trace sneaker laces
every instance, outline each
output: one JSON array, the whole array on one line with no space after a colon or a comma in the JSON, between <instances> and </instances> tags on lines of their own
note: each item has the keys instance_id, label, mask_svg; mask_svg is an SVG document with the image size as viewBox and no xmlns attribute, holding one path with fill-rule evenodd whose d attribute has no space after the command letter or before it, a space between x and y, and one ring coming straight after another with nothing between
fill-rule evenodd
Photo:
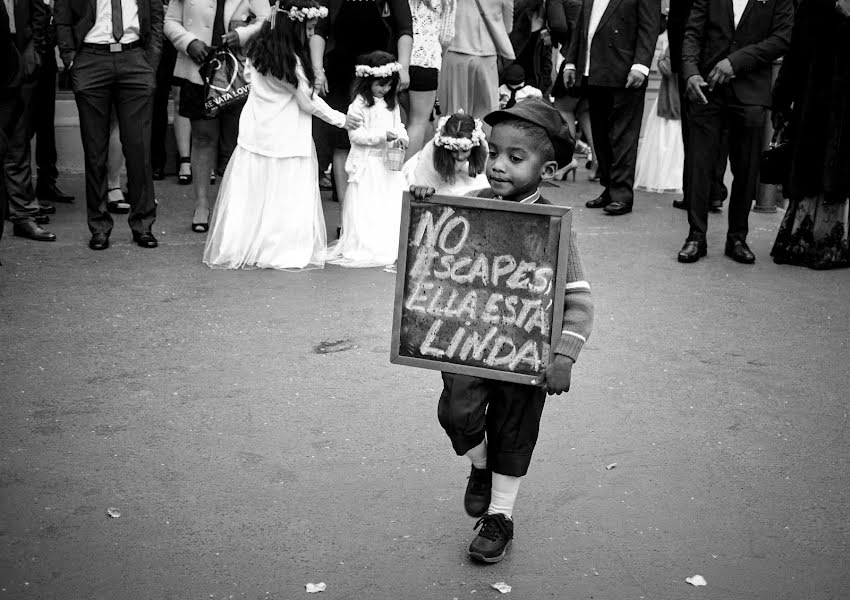
<instances>
[{"instance_id":1,"label":"sneaker laces","mask_svg":"<svg viewBox=\"0 0 850 600\"><path fill-rule=\"evenodd\" d=\"M510 540L511 534L508 529L507 522L507 518L500 514L487 514L480 518L474 527L474 530L481 527L478 535L491 541L495 541L502 537Z\"/></svg>"}]
</instances>

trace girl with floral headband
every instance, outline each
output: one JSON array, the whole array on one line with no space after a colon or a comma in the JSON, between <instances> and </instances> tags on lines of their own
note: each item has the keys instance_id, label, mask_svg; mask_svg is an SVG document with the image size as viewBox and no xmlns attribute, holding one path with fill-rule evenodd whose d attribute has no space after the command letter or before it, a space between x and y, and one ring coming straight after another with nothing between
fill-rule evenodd
<instances>
[{"instance_id":1,"label":"girl with floral headband","mask_svg":"<svg viewBox=\"0 0 850 600\"><path fill-rule=\"evenodd\" d=\"M349 106L348 115L362 118L362 126L349 131L351 149L345 164L348 182L342 213L342 229L339 241L329 249L329 262L348 267L390 266L396 261L401 213L401 195L407 186L402 171L390 169L388 153L389 148L406 148L409 142L396 97L401 67L393 55L382 51L375 51L358 58L355 70L354 100Z\"/></svg>"},{"instance_id":2,"label":"girl with floral headband","mask_svg":"<svg viewBox=\"0 0 850 600\"><path fill-rule=\"evenodd\" d=\"M405 165L403 170L409 186L434 188L434 193L444 195L463 195L470 191L485 188L488 184L484 172L487 155L487 145L482 126L482 121L462 112L440 118L435 136L425 145L421 151L409 159Z\"/></svg>"},{"instance_id":3,"label":"girl with floral headband","mask_svg":"<svg viewBox=\"0 0 850 600\"><path fill-rule=\"evenodd\" d=\"M237 147L226 170L212 218L203 259L212 268L270 268L292 270L323 267L326 244L326 234L318 184L318 166L312 139L312 116L339 127L355 128L362 120L331 109L313 90L313 72L307 44L318 19L325 17L328 11L314 0L278 0L271 8L271 15L248 50L245 75L252 88L241 114Z\"/></svg>"}]
</instances>

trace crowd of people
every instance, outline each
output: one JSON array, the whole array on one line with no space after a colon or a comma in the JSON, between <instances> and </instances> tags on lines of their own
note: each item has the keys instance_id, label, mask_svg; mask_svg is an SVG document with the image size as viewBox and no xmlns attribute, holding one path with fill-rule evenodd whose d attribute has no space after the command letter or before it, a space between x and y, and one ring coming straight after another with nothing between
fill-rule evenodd
<instances>
[{"instance_id":1,"label":"crowd of people","mask_svg":"<svg viewBox=\"0 0 850 600\"><path fill-rule=\"evenodd\" d=\"M115 214L127 214L134 241L146 249L158 246L150 227L156 216L154 181L165 178L168 99L173 97L178 183L193 186L192 231L208 235L203 261L218 267L314 268L329 260L347 266L391 266L395 259L389 233L398 221L400 192L412 185L431 185L441 193L460 194L486 187L487 125L480 120L495 110L538 98L556 107L577 144L577 154L555 174L555 179L575 178L581 159L603 190L585 205L615 217L634 210L634 190L682 194L673 204L687 212L688 234L677 260L689 264L707 255L708 213L721 211L728 196L725 254L742 264L756 261L747 244L749 211L757 195L766 124L772 119L788 163L782 189L789 202L772 254L776 262L823 268L850 265L848 242L848 0L671 0L533 0L326 0L319 16L307 0L221 0L209 3L151 0L5 0L0 11L0 142L4 165L0 204L14 235L38 241L55 241L47 226L56 204L74 200L58 187L53 121L59 55L78 107L86 175L85 195L92 250L108 248ZM253 88L246 101L209 115L203 73L214 51L227 46L242 63ZM342 205L342 228L328 237L316 188L297 189L288 173L304 173L308 168ZM662 76L658 96L648 115L643 115L648 76L655 69ZM278 11L298 12L303 31L276 28ZM248 209L239 199L291 189ZM266 238L285 239L299 247L285 250ZM32 172L30 148L35 137L37 184ZM300 136L275 135L298 122ZM728 163L732 169L731 190L723 184ZM252 168L275 174L254 181ZM290 161L272 168L263 164L269 158ZM126 168L126 193L118 176Z\"/></svg>"}]
</instances>

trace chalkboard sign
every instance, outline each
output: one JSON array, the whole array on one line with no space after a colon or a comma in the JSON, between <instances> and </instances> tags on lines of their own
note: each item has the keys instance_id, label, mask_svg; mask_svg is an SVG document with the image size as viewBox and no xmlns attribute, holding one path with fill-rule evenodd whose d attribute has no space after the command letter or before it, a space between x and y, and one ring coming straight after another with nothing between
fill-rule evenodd
<instances>
[{"instance_id":1,"label":"chalkboard sign","mask_svg":"<svg viewBox=\"0 0 850 600\"><path fill-rule=\"evenodd\" d=\"M393 363L528 384L548 366L550 350L561 334L571 218L569 207L464 197L435 196L427 202L415 201L408 192L403 198L391 357Z\"/></svg>"}]
</instances>

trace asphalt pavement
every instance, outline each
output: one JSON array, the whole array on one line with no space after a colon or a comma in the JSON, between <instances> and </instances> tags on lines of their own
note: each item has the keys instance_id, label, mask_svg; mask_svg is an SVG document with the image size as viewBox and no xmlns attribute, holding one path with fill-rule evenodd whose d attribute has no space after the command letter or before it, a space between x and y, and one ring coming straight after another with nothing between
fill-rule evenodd
<instances>
[{"instance_id":1,"label":"asphalt pavement","mask_svg":"<svg viewBox=\"0 0 850 600\"><path fill-rule=\"evenodd\" d=\"M711 216L708 257L691 266L675 262L687 229L684 213L670 207L673 197L638 193L633 214L613 218L583 207L599 190L581 169L577 181L544 190L557 203L570 205L596 307L595 329L574 370L572 391L548 401L532 468L522 484L515 512L516 538L507 559L495 566L474 565L465 554L475 524L461 509L469 464L455 455L436 418L439 372L392 365L388 358L395 277L379 269L348 270L333 266L305 273L211 270L201 263L204 236L190 232L191 189L157 181L159 249L134 246L125 219L118 217L108 251L89 251L84 202L60 206L49 227L59 241L43 243L14 238L8 223L0 250L0 599L287 599L308 597L306 583L326 583L320 599L481 599L501 596L490 584L507 582L509 599L833 599L850 597L850 436L848 427L850 270L820 272L772 263L768 254L783 213L751 215L753 266L740 265L723 256L726 213ZM82 199L84 179L76 174L59 182ZM339 206L327 202L328 230L335 231ZM695 588L684 580L699 573L707 586Z\"/></svg>"}]
</instances>

